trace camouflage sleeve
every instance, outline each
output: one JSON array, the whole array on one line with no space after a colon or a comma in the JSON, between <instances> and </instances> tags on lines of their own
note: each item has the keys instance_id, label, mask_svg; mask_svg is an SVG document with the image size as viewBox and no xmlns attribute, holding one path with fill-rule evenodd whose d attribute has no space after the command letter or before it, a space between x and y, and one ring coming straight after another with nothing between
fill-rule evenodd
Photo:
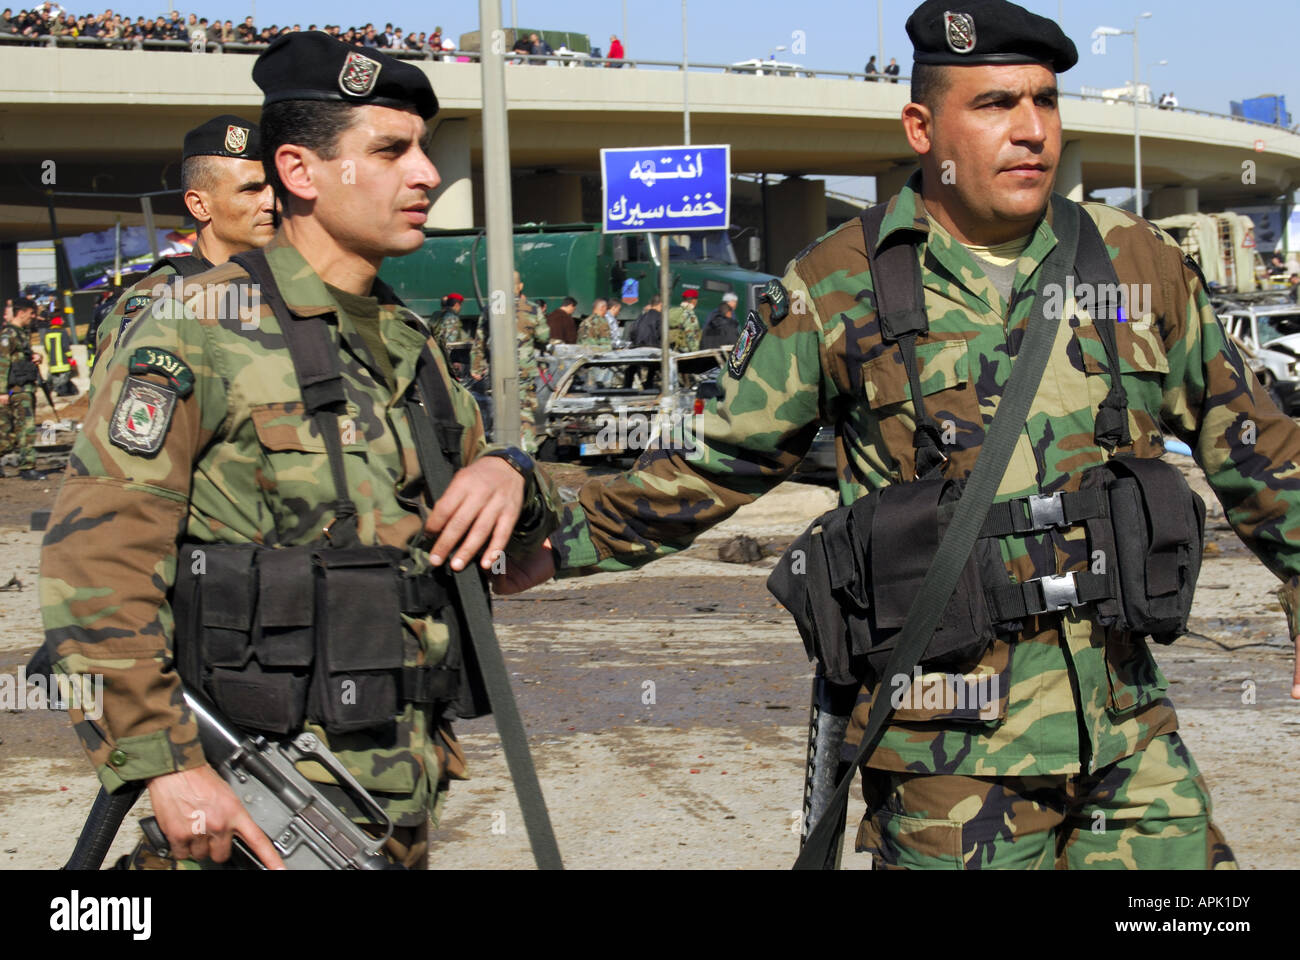
<instances>
[{"instance_id":1,"label":"camouflage sleeve","mask_svg":"<svg viewBox=\"0 0 1300 960\"><path fill-rule=\"evenodd\" d=\"M630 569L688 547L695 537L786 479L807 452L826 408L824 328L802 279L793 265L782 280L798 309L770 327L752 313L723 375L724 397L709 401L701 417L688 417L680 439L645 451L630 472L611 478L593 479L582 487L577 502L565 505L551 542L557 556L557 576Z\"/></svg>"},{"instance_id":2,"label":"camouflage sleeve","mask_svg":"<svg viewBox=\"0 0 1300 960\"><path fill-rule=\"evenodd\" d=\"M535 307L530 322L535 319L535 326L533 333L534 342L539 350L544 350L551 338L550 328L545 314L540 307Z\"/></svg>"},{"instance_id":3,"label":"camouflage sleeve","mask_svg":"<svg viewBox=\"0 0 1300 960\"><path fill-rule=\"evenodd\" d=\"M8 376L12 361L12 333L9 327L0 326L0 394L7 394L8 386Z\"/></svg>"},{"instance_id":4,"label":"camouflage sleeve","mask_svg":"<svg viewBox=\"0 0 1300 960\"><path fill-rule=\"evenodd\" d=\"M537 550L557 524L559 498L557 490L549 475L539 465L534 474L536 482L530 485L517 526L506 549L507 558L521 560ZM468 465L476 460L489 450L505 448L506 444L488 444L479 408L472 394L449 373L444 356L440 351L431 351L448 386L456 419L465 427L461 442L461 462Z\"/></svg>"},{"instance_id":5,"label":"camouflage sleeve","mask_svg":"<svg viewBox=\"0 0 1300 960\"><path fill-rule=\"evenodd\" d=\"M1161 275L1172 278L1168 313L1160 319L1170 371L1165 381L1162 413L1166 423L1178 437L1188 443L1236 532L1272 573L1286 581L1280 591L1293 637L1300 633L1300 489L1300 427L1277 408L1220 325L1198 273L1188 266L1174 240L1166 236L1163 254L1169 259Z\"/></svg>"},{"instance_id":6,"label":"camouflage sleeve","mask_svg":"<svg viewBox=\"0 0 1300 960\"><path fill-rule=\"evenodd\" d=\"M489 373L486 350L485 333L487 317L481 317L477 325L471 347L470 362L470 374L473 379L480 380Z\"/></svg>"},{"instance_id":7,"label":"camouflage sleeve","mask_svg":"<svg viewBox=\"0 0 1300 960\"><path fill-rule=\"evenodd\" d=\"M138 317L104 372L73 450L42 548L40 594L47 649L59 673L103 676L102 716L96 718L71 710L72 720L102 783L107 789L204 764L196 727L182 699L179 679L173 668L173 619L167 595L175 576L177 541L186 525L193 463L218 430L227 413L221 353L209 347L207 327L185 317L181 306L166 298ZM131 374L128 369L133 350L151 350L148 371Z\"/></svg>"}]
</instances>

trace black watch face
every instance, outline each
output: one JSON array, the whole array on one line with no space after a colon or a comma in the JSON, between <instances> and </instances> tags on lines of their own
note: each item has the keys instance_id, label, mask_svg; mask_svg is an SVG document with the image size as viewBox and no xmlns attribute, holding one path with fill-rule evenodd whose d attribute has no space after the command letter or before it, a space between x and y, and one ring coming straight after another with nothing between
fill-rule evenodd
<instances>
[{"instance_id":1,"label":"black watch face","mask_svg":"<svg viewBox=\"0 0 1300 960\"><path fill-rule=\"evenodd\" d=\"M534 468L534 463L531 457L526 453L520 449L512 447L507 450L511 459L522 469L526 472L531 472Z\"/></svg>"}]
</instances>

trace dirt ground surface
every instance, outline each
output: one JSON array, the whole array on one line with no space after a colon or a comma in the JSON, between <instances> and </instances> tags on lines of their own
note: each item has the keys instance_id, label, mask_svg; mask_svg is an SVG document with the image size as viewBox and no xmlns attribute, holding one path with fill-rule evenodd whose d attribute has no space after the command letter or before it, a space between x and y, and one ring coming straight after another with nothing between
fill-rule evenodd
<instances>
[{"instance_id":1,"label":"dirt ground surface","mask_svg":"<svg viewBox=\"0 0 1300 960\"><path fill-rule=\"evenodd\" d=\"M689 550L633 573L552 582L520 597L495 599L494 613L565 863L574 868L780 869L790 866L797 849L811 669L793 625L763 586L779 552L816 516L835 505L834 494L820 487L788 483L705 535ZM1182 735L1211 785L1216 819L1245 868L1288 868L1300 865L1300 807L1289 788L1300 761L1300 704L1288 698L1294 653L1273 591L1277 582L1236 539L1196 471L1188 474L1211 507L1207 550L1189 637L1155 651L1179 711ZM54 868L71 850L98 786L63 715L45 710L0 710L0 868ZM491 718L458 724L474 779L453 785L441 828L435 835L430 864L440 868L527 868L533 861ZM57 479L46 485L0 480L0 585L15 575L23 588L0 590L0 673L15 673L40 641L36 586L40 534L27 530L27 515L52 503ZM720 562L717 548L739 533L758 539L766 555L753 565ZM844 861L846 869L866 869L868 857L852 853L853 828L864 807L855 787ZM136 842L134 819L149 812L146 799L128 820L108 861ZM560 482L572 489L585 471L561 467Z\"/></svg>"}]
</instances>

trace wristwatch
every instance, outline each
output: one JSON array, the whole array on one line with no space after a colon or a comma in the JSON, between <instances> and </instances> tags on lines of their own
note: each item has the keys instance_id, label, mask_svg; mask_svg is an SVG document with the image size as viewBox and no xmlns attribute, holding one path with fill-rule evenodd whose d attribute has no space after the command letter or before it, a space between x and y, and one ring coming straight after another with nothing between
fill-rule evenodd
<instances>
[{"instance_id":1,"label":"wristwatch","mask_svg":"<svg viewBox=\"0 0 1300 960\"><path fill-rule=\"evenodd\" d=\"M504 448L489 450L482 456L502 458L528 482L534 480L535 465L533 459L526 453L517 447L509 446Z\"/></svg>"},{"instance_id":2,"label":"wristwatch","mask_svg":"<svg viewBox=\"0 0 1300 960\"><path fill-rule=\"evenodd\" d=\"M515 530L516 535L529 534L541 520L544 514L544 509L541 498L537 496L537 486L534 461L528 454L516 447L510 446L487 451L482 456L502 458L525 479L524 509L517 522Z\"/></svg>"}]
</instances>

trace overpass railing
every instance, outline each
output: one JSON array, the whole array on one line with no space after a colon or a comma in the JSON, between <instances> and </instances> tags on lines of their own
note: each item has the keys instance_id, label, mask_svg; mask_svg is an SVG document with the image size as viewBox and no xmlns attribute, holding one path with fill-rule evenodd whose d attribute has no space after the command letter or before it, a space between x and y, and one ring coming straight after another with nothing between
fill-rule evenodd
<instances>
[{"instance_id":1,"label":"overpass railing","mask_svg":"<svg viewBox=\"0 0 1300 960\"><path fill-rule=\"evenodd\" d=\"M114 39L46 35L37 37L0 33L0 46L7 44L42 47L190 51L197 53L261 54L268 43L241 43L193 42L180 40ZM910 83L910 77L805 67L800 65L764 62L735 64L692 62L687 67L692 71L797 78L825 78L887 83ZM595 57L579 52L562 51L546 55L507 54L507 64L575 68L621 68L681 71L684 65L679 61ZM457 63L478 63L480 51L383 49L384 54L406 60ZM1299 135L1300 124L1289 127L1220 112L1181 106L1172 107L1142 102L1144 108L1223 119ZM1060 96L1073 100L1129 105L1133 100L1092 93L1061 91Z\"/></svg>"}]
</instances>

